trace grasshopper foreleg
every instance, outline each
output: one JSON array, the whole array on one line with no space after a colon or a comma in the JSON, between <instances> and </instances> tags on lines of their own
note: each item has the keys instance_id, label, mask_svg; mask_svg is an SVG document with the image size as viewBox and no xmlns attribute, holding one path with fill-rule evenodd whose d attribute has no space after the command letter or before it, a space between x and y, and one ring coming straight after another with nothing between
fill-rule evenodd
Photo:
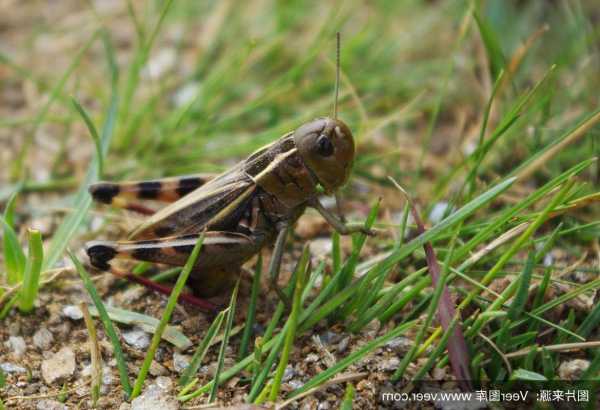
<instances>
[{"instance_id":1,"label":"grasshopper foreleg","mask_svg":"<svg viewBox=\"0 0 600 410\"><path fill-rule=\"evenodd\" d=\"M347 235L359 232L367 235L372 236L376 233L374 230L368 229L363 226L354 225L350 225L345 223L324 207L316 197L309 202L309 205L317 210L323 217L339 234L343 235Z\"/></svg>"}]
</instances>

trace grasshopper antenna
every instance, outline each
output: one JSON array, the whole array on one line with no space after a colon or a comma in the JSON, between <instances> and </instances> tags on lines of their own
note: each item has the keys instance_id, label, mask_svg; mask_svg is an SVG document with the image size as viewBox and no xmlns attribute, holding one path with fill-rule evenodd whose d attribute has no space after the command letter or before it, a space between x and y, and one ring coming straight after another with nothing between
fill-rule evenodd
<instances>
[{"instance_id":1,"label":"grasshopper antenna","mask_svg":"<svg viewBox=\"0 0 600 410\"><path fill-rule=\"evenodd\" d=\"M341 37L339 30L336 34L336 76L334 96L333 118L337 121L338 113L338 101L339 95L340 73L340 59ZM341 208L341 200L338 192L336 192L335 195L337 213L341 221L344 222L346 221Z\"/></svg>"},{"instance_id":2,"label":"grasshopper antenna","mask_svg":"<svg viewBox=\"0 0 600 410\"><path fill-rule=\"evenodd\" d=\"M334 119L337 119L338 113L338 100L339 94L340 72L340 48L341 38L339 30L336 34L336 72L335 91L334 98L333 115Z\"/></svg>"}]
</instances>

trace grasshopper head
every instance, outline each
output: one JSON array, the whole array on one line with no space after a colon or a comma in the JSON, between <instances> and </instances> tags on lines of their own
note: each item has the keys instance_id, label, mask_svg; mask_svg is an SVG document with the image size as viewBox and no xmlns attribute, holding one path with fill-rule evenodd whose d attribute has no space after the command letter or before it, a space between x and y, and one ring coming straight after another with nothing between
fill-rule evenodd
<instances>
[{"instance_id":1,"label":"grasshopper head","mask_svg":"<svg viewBox=\"0 0 600 410\"><path fill-rule=\"evenodd\" d=\"M294 131L294 142L306 165L317 178L319 182L330 194L346 183L350 173L355 154L353 136L347 125L339 120L326 117L314 120L303 125Z\"/></svg>"}]
</instances>

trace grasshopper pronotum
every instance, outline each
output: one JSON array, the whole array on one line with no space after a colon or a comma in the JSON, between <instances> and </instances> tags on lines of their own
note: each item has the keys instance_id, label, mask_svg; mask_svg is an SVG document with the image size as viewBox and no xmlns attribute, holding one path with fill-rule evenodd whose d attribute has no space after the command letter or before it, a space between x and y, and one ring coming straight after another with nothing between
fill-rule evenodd
<instances>
[{"instance_id":1,"label":"grasshopper pronotum","mask_svg":"<svg viewBox=\"0 0 600 410\"><path fill-rule=\"evenodd\" d=\"M199 175L150 181L117 183L101 182L90 186L90 193L96 201L148 214L145 207L132 203L132 199L151 199L171 203L152 215L132 232L126 241L92 241L85 246L92 265L103 270L109 269L109 260L120 257L179 266L184 265L199 236L204 232L205 236L201 252L188 282L197 294L209 297L228 287L239 273L241 265L267 245L275 244L269 269L272 287L285 300L276 284L286 238L290 228L309 205L314 208L342 235L356 232L373 233L361 227L349 226L325 208L318 200L319 185L328 193L333 193L348 180L355 154L353 135L347 125L336 117L339 82L339 32L337 41L337 67L333 118L326 117L313 120L284 135L276 141L258 150L229 170L214 177Z\"/></svg>"}]
</instances>

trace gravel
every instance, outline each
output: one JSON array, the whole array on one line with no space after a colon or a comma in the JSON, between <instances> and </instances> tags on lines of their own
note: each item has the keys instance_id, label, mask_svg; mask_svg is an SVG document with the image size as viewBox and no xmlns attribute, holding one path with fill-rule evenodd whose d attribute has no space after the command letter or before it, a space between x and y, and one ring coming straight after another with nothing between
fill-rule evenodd
<instances>
[{"instance_id":1,"label":"gravel","mask_svg":"<svg viewBox=\"0 0 600 410\"><path fill-rule=\"evenodd\" d=\"M177 352L173 352L173 367L176 372L181 373L185 370L189 364L191 359L190 356L181 354Z\"/></svg>"},{"instance_id":2,"label":"gravel","mask_svg":"<svg viewBox=\"0 0 600 410\"><path fill-rule=\"evenodd\" d=\"M41 327L41 328L37 330L33 336L33 342L36 347L42 350L48 350L51 348L54 341L54 337L52 333L45 327Z\"/></svg>"},{"instance_id":3,"label":"gravel","mask_svg":"<svg viewBox=\"0 0 600 410\"><path fill-rule=\"evenodd\" d=\"M131 329L122 333L123 338L126 343L135 348L141 350L145 349L149 346L150 342L150 336L145 331L138 327L135 327Z\"/></svg>"},{"instance_id":4,"label":"gravel","mask_svg":"<svg viewBox=\"0 0 600 410\"><path fill-rule=\"evenodd\" d=\"M24 338L20 336L10 336L8 340L7 345L13 352L16 357L21 357L26 351L26 344Z\"/></svg>"},{"instance_id":5,"label":"gravel","mask_svg":"<svg viewBox=\"0 0 600 410\"><path fill-rule=\"evenodd\" d=\"M68 305L63 308L62 313L64 316L74 320L80 320L83 318L83 314L80 308L74 305Z\"/></svg>"},{"instance_id":6,"label":"gravel","mask_svg":"<svg viewBox=\"0 0 600 410\"><path fill-rule=\"evenodd\" d=\"M73 351L70 347L64 347L57 352L53 354L48 358L43 361L41 367L43 379L47 385L51 385L58 381L64 380L70 378L74 373L76 364L75 359L75 355Z\"/></svg>"}]
</instances>

